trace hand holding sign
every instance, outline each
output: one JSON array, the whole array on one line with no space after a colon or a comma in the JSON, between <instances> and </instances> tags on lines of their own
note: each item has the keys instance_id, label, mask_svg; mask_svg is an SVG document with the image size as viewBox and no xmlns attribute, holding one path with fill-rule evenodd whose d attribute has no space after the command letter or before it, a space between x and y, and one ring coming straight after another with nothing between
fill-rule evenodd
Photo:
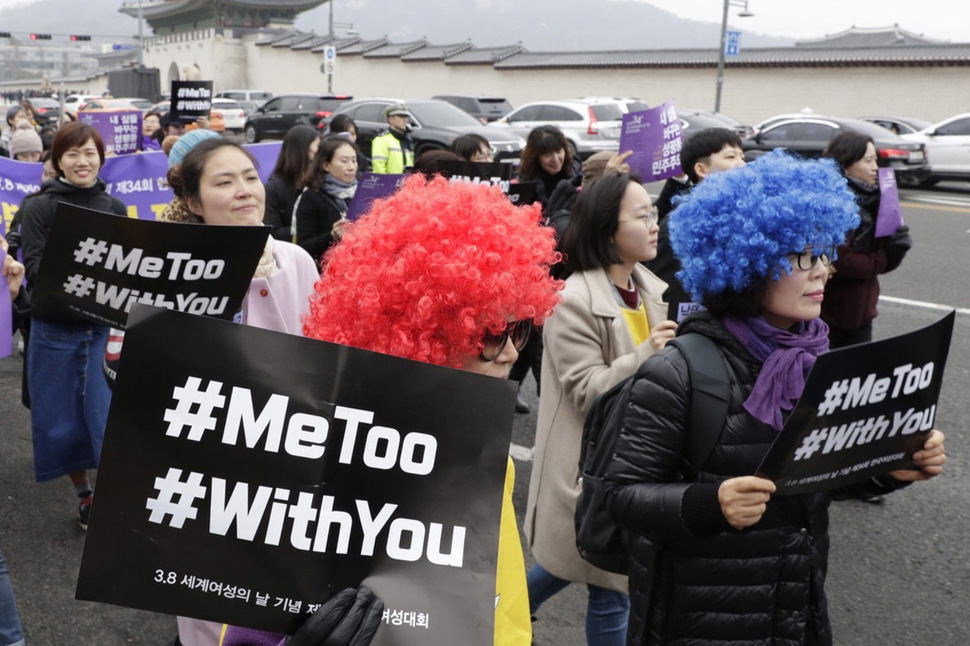
<instances>
[{"instance_id":1,"label":"hand holding sign","mask_svg":"<svg viewBox=\"0 0 970 646\"><path fill-rule=\"evenodd\" d=\"M924 481L941 474L946 460L944 443L945 435L938 430L932 430L922 449L913 455L913 461L917 469L913 470L897 470L888 474L895 479L904 482Z\"/></svg>"}]
</instances>

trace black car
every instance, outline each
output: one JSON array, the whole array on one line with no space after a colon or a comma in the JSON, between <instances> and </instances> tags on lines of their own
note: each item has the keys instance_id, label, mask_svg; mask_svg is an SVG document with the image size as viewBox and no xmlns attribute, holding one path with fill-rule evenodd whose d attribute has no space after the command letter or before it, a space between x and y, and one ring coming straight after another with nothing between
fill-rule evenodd
<instances>
[{"instance_id":1,"label":"black car","mask_svg":"<svg viewBox=\"0 0 970 646\"><path fill-rule=\"evenodd\" d=\"M513 107L504 97L497 97L452 94L448 95L436 95L431 98L445 101L455 106L474 117L484 124L498 119L512 111Z\"/></svg>"},{"instance_id":2,"label":"black car","mask_svg":"<svg viewBox=\"0 0 970 646\"><path fill-rule=\"evenodd\" d=\"M735 119L724 114L701 110L683 109L677 109L677 114L682 126L685 136L707 128L723 128L731 130L738 134L742 139L750 135L752 130L749 126L744 125Z\"/></svg>"},{"instance_id":3,"label":"black car","mask_svg":"<svg viewBox=\"0 0 970 646\"><path fill-rule=\"evenodd\" d=\"M454 139L465 134L478 134L488 139L495 152L495 161L516 160L520 157L524 140L517 135L486 127L473 117L445 101L433 100L422 100L404 101L397 99L386 98L354 101L343 105L333 114L348 114L355 122L358 129L357 145L366 156L370 154L372 140L389 126L382 112L387 106L396 103L406 103L411 114L411 137L414 143L416 156L428 150L449 149Z\"/></svg>"},{"instance_id":4,"label":"black car","mask_svg":"<svg viewBox=\"0 0 970 646\"><path fill-rule=\"evenodd\" d=\"M254 143L266 138L281 139L294 125L309 125L322 130L327 120L339 106L354 97L346 95L305 94L292 94L274 97L247 116L244 127L245 140L249 143Z\"/></svg>"},{"instance_id":5,"label":"black car","mask_svg":"<svg viewBox=\"0 0 970 646\"><path fill-rule=\"evenodd\" d=\"M892 167L900 184L910 184L919 183L927 177L929 171L924 144L905 140L882 127L866 121L848 118L819 116L815 114L768 120L758 132L742 142L746 158L749 162L774 149L781 148L809 158L820 157L831 140L843 132L854 131L871 137L876 147L879 167Z\"/></svg>"},{"instance_id":6,"label":"black car","mask_svg":"<svg viewBox=\"0 0 970 646\"><path fill-rule=\"evenodd\" d=\"M60 104L58 100L47 98L33 98L29 100L34 109L35 117L37 124L42 127L49 125L55 125L61 115Z\"/></svg>"}]
</instances>

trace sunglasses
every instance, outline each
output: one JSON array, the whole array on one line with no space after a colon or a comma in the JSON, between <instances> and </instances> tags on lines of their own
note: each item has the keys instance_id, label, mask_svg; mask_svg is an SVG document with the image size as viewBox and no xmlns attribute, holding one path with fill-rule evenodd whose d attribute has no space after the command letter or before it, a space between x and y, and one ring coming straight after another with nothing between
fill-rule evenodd
<instances>
[{"instance_id":1,"label":"sunglasses","mask_svg":"<svg viewBox=\"0 0 970 646\"><path fill-rule=\"evenodd\" d=\"M533 326L532 319L524 319L509 323L503 331L497 334L486 331L481 340L482 348L480 358L485 361L494 361L502 352L510 336L515 350L520 352L526 345Z\"/></svg>"}]
</instances>

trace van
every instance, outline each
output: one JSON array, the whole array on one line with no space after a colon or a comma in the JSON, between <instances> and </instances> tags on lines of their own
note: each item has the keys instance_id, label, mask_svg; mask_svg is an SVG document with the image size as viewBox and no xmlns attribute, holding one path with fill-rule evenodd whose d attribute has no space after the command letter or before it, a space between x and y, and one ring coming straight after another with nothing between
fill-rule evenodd
<instances>
[{"instance_id":1,"label":"van","mask_svg":"<svg viewBox=\"0 0 970 646\"><path fill-rule=\"evenodd\" d=\"M266 91L232 89L217 93L214 98L222 98L231 99L239 101L254 101L260 106L273 97L272 92Z\"/></svg>"}]
</instances>

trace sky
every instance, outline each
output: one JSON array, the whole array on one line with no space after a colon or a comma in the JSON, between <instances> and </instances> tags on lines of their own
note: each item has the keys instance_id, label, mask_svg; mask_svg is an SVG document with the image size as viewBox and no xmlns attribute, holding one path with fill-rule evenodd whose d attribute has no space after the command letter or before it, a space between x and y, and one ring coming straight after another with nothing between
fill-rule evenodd
<instances>
[{"instance_id":1,"label":"sky","mask_svg":"<svg viewBox=\"0 0 970 646\"><path fill-rule=\"evenodd\" d=\"M744 18L735 17L743 8L731 6L729 25L743 30L802 39L819 38L842 31L851 26L861 27L886 27L897 23L904 29L928 38L958 42L970 42L970 4L963 0L748 0L748 9L756 16ZM720 23L723 10L723 0L640 0L684 18Z\"/></svg>"},{"instance_id":2,"label":"sky","mask_svg":"<svg viewBox=\"0 0 970 646\"><path fill-rule=\"evenodd\" d=\"M730 25L735 28L772 35L804 39L818 38L842 31L850 26L863 27L885 27L897 23L906 30L931 38L956 42L970 42L970 5L963 0L748 0L748 9L756 15L748 18L733 17L742 9L732 7ZM720 23L724 0L633 0L648 3L685 18ZM0 0L0 11L13 6L30 4L37 0ZM590 0L591 5L609 6L611 0ZM477 0L477 5L488 4L496 0Z\"/></svg>"}]
</instances>

